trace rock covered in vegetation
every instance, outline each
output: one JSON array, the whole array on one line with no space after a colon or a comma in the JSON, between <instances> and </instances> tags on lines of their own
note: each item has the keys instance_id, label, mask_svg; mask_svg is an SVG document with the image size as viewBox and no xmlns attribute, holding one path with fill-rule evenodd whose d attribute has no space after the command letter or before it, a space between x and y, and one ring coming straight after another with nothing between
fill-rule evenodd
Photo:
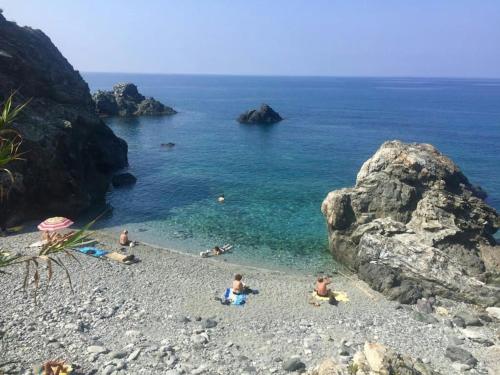
<instances>
[{"instance_id":1,"label":"rock covered in vegetation","mask_svg":"<svg viewBox=\"0 0 500 375\"><path fill-rule=\"evenodd\" d=\"M240 115L237 122L248 124L271 124L279 122L283 120L281 116L276 112L267 104L262 104L259 110L256 109L250 110Z\"/></svg>"},{"instance_id":2,"label":"rock covered in vegetation","mask_svg":"<svg viewBox=\"0 0 500 375\"><path fill-rule=\"evenodd\" d=\"M430 144L407 144L397 141L385 142L371 159L365 162L358 174L355 187L337 190L329 193L322 205L322 211L327 221L330 247L335 257L357 270L360 276L374 288L403 303L414 303L423 296L437 294L484 305L498 305L500 301L498 285L487 284L489 280L498 278L500 253L493 236L499 226L500 220L497 212L483 201L484 192L473 186L455 164Z\"/></svg>"},{"instance_id":3,"label":"rock covered in vegetation","mask_svg":"<svg viewBox=\"0 0 500 375\"><path fill-rule=\"evenodd\" d=\"M113 86L113 91L104 91L100 90L93 94L93 98L96 106L97 113L102 116L121 116L125 117L129 116L152 115L152 116L161 115L171 115L177 113L174 109L165 105L151 97L146 98L138 92L137 86L131 83L120 83Z\"/></svg>"},{"instance_id":4,"label":"rock covered in vegetation","mask_svg":"<svg viewBox=\"0 0 500 375\"><path fill-rule=\"evenodd\" d=\"M93 201L103 199L113 172L127 165L127 144L113 133L96 115L88 86L44 33L29 27L21 27L13 22L8 22L0 13L0 101L16 90L15 100L18 104L32 99L14 125L24 139L22 147L24 161L13 162L9 167L15 175L15 182L8 198L1 203L0 222L8 225L27 218L55 214L72 216L89 206Z\"/></svg>"}]
</instances>

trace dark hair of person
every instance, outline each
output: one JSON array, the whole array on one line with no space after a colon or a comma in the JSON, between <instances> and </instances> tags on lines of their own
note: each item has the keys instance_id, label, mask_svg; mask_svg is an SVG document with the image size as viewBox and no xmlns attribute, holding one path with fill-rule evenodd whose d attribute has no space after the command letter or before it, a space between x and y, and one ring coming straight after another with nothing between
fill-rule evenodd
<instances>
[{"instance_id":1,"label":"dark hair of person","mask_svg":"<svg viewBox=\"0 0 500 375\"><path fill-rule=\"evenodd\" d=\"M234 278L235 278L236 281L241 281L242 279L242 275L240 274L236 274Z\"/></svg>"}]
</instances>

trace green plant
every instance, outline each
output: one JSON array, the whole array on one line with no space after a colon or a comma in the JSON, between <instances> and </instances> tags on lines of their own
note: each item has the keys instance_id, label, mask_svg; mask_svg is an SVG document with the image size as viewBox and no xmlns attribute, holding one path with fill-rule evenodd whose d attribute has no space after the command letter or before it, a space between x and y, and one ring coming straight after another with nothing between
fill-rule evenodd
<instances>
[{"instance_id":1,"label":"green plant","mask_svg":"<svg viewBox=\"0 0 500 375\"><path fill-rule=\"evenodd\" d=\"M358 371L358 365L354 363L350 363L347 367L348 373L351 375L356 375L356 374Z\"/></svg>"},{"instance_id":2,"label":"green plant","mask_svg":"<svg viewBox=\"0 0 500 375\"><path fill-rule=\"evenodd\" d=\"M8 252L0 251L0 273L7 273L1 269L7 267L8 267L20 262L21 256L17 255L10 255Z\"/></svg>"},{"instance_id":3,"label":"green plant","mask_svg":"<svg viewBox=\"0 0 500 375\"><path fill-rule=\"evenodd\" d=\"M6 166L14 160L21 160L22 153L18 152L22 142L22 138L20 134L11 127L16 118L26 106L30 102L28 101L15 107L13 104L14 92L4 101L0 116L0 173L4 173L8 175L11 185L14 181L14 177L10 170ZM0 180L0 199L3 199L10 189L5 188L1 178Z\"/></svg>"},{"instance_id":4,"label":"green plant","mask_svg":"<svg viewBox=\"0 0 500 375\"><path fill-rule=\"evenodd\" d=\"M70 273L64 262L59 256L64 255L80 263L71 250L77 247L90 236L90 228L97 220L97 218L80 229L58 237L53 239L43 246L37 255L27 256L15 255L11 255L7 252L0 252L0 273L7 273L3 270L8 267L24 263L26 268L24 278L23 289L27 290L31 282L34 286L34 295L36 304L37 292L40 286L40 281L42 272L41 268L44 264L46 267L46 288L49 288L56 266L64 271L65 276L68 281L71 291L73 292L72 282Z\"/></svg>"},{"instance_id":5,"label":"green plant","mask_svg":"<svg viewBox=\"0 0 500 375\"><path fill-rule=\"evenodd\" d=\"M58 267L63 270L72 292L73 292L73 287L70 273L64 262L59 256L64 255L80 263L71 250L80 245L90 234L89 229L94 224L96 219L86 225L81 229L67 234L57 239L49 241L47 244L43 245L38 255L23 257L21 261L25 263L26 268L23 287L26 291L28 289L30 277L33 269L32 281L34 285L34 295L36 300L36 293L40 285L40 270L41 264L45 264L47 272L46 276L46 288L49 288L54 272L54 266Z\"/></svg>"}]
</instances>

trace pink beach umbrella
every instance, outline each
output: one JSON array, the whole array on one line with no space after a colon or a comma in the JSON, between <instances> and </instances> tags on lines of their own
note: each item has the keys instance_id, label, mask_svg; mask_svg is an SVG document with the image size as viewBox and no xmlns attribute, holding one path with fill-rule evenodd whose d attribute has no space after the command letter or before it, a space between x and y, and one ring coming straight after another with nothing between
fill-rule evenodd
<instances>
[{"instance_id":1,"label":"pink beach umbrella","mask_svg":"<svg viewBox=\"0 0 500 375\"><path fill-rule=\"evenodd\" d=\"M73 224L73 223L74 222L67 218L61 217L54 217L47 219L38 225L38 229L41 231L54 231L67 228Z\"/></svg>"}]
</instances>

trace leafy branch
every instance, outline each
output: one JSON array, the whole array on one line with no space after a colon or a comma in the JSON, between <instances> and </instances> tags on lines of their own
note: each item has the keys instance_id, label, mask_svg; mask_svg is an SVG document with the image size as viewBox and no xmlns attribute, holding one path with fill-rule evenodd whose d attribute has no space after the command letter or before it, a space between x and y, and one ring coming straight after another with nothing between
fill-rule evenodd
<instances>
[{"instance_id":1,"label":"leafy branch","mask_svg":"<svg viewBox=\"0 0 500 375\"><path fill-rule=\"evenodd\" d=\"M11 128L11 125L24 108L28 105L29 101L16 106L13 105L14 92L7 98L3 104L3 107L0 113L0 173L6 173L12 185L14 182L14 177L11 171L7 167L8 164L16 160L21 160L22 153L18 151L22 142L22 137L17 131ZM8 193L9 189L5 189L0 179L0 200Z\"/></svg>"}]
</instances>

